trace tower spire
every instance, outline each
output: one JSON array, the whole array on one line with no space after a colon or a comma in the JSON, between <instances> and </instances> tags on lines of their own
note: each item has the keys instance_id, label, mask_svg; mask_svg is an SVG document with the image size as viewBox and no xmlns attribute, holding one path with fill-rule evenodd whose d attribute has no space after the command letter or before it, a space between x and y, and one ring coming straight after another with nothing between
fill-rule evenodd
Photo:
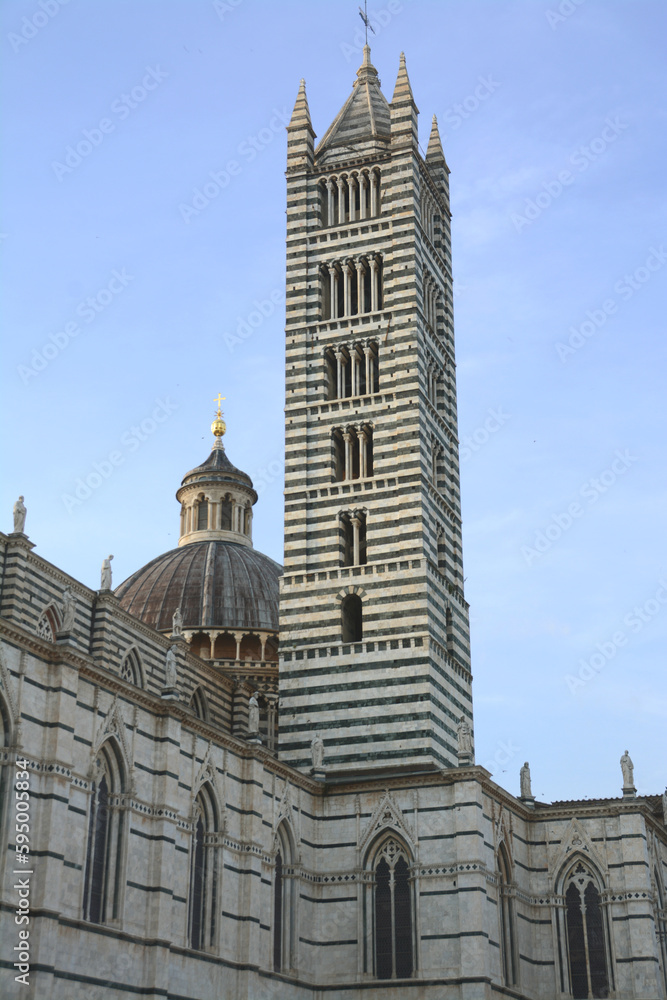
<instances>
[{"instance_id":1,"label":"tower spire","mask_svg":"<svg viewBox=\"0 0 667 1000\"><path fill-rule=\"evenodd\" d=\"M299 169L313 165L315 133L313 129L307 98L305 80L302 77L290 122L287 127L288 137L288 169Z\"/></svg>"},{"instance_id":2,"label":"tower spire","mask_svg":"<svg viewBox=\"0 0 667 1000\"><path fill-rule=\"evenodd\" d=\"M404 103L408 101L414 104L414 99L407 70L406 61L404 52L400 52L400 56L399 69L392 99L392 105Z\"/></svg>"},{"instance_id":3,"label":"tower spire","mask_svg":"<svg viewBox=\"0 0 667 1000\"><path fill-rule=\"evenodd\" d=\"M439 164L445 162L445 158L438 127L437 118L434 113L432 120L432 125L426 153L426 162L429 166L432 164Z\"/></svg>"}]
</instances>

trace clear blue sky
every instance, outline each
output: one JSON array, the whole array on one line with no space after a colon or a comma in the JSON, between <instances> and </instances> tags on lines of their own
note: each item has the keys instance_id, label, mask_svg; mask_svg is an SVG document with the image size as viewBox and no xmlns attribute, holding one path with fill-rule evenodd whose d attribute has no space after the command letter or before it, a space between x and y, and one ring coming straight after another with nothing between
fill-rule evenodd
<instances>
[{"instance_id":1,"label":"clear blue sky","mask_svg":"<svg viewBox=\"0 0 667 1000\"><path fill-rule=\"evenodd\" d=\"M466 595L471 604L477 757L513 792L523 760L532 762L534 792L545 799L620 794L619 756L628 747L641 793L665 788L667 596L665 453L665 127L664 4L650 0L565 0L518 2L371 2L377 32L371 52L389 98L404 49L426 143L432 113L439 118L451 176ZM284 204L284 122L304 76L315 128L320 137L349 93L362 52L357 2L162 0L4 0L1 19L4 162L0 224L3 273L5 475L0 500L4 530L11 530L11 508L19 492L27 496L27 530L39 554L95 588L103 556L113 552L115 584L177 541L178 507L173 496L183 474L208 455L213 395L226 395L227 452L261 487L255 514L255 546L282 559L283 350ZM97 472L101 482L81 504L71 503L77 481ZM236 337L259 301L268 314L246 337ZM207 183L213 196L193 213L184 208Z\"/></svg>"}]
</instances>

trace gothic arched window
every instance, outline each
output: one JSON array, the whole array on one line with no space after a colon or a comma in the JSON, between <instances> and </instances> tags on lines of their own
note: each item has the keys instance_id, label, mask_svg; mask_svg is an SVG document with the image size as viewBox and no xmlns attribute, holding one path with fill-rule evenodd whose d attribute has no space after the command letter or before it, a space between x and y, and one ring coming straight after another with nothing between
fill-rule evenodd
<instances>
[{"instance_id":1,"label":"gothic arched window","mask_svg":"<svg viewBox=\"0 0 667 1000\"><path fill-rule=\"evenodd\" d=\"M127 651L121 663L120 672L121 678L139 687L143 687L143 678L140 658L137 651L134 647Z\"/></svg>"},{"instance_id":2,"label":"gothic arched window","mask_svg":"<svg viewBox=\"0 0 667 1000\"><path fill-rule=\"evenodd\" d=\"M363 635L363 611L361 598L356 594L349 594L343 599L341 608L342 616L342 642L347 643L361 642Z\"/></svg>"},{"instance_id":3,"label":"gothic arched window","mask_svg":"<svg viewBox=\"0 0 667 1000\"><path fill-rule=\"evenodd\" d=\"M277 845L274 874L273 921L273 966L275 971L284 971L290 969L292 965L291 955L294 930L296 923L294 889L294 880L285 877L284 867L292 864L294 854L292 836L286 822L281 822L276 837Z\"/></svg>"},{"instance_id":4,"label":"gothic arched window","mask_svg":"<svg viewBox=\"0 0 667 1000\"><path fill-rule=\"evenodd\" d=\"M196 717L203 721L209 721L209 716L208 705L205 693L202 687L198 686L193 692L190 703Z\"/></svg>"},{"instance_id":5,"label":"gothic arched window","mask_svg":"<svg viewBox=\"0 0 667 1000\"><path fill-rule=\"evenodd\" d=\"M406 850L392 838L385 841L375 858L374 869L374 948L375 976L380 979L394 979L409 978L413 971L413 942L412 889L409 877L409 860Z\"/></svg>"},{"instance_id":6,"label":"gothic arched window","mask_svg":"<svg viewBox=\"0 0 667 1000\"><path fill-rule=\"evenodd\" d=\"M515 948L515 931L513 899L511 893L511 872L509 859L505 846L502 842L498 850L498 872L499 876L498 895L498 907L499 913L501 961L504 981L505 985L513 985L517 982L516 971Z\"/></svg>"},{"instance_id":7,"label":"gothic arched window","mask_svg":"<svg viewBox=\"0 0 667 1000\"><path fill-rule=\"evenodd\" d=\"M210 788L205 784L200 790L195 800L193 812L192 843L191 849L188 927L188 939L190 947L197 950L204 950L215 945L217 900L217 850L214 841L218 826L217 819L217 812Z\"/></svg>"},{"instance_id":8,"label":"gothic arched window","mask_svg":"<svg viewBox=\"0 0 667 1000\"><path fill-rule=\"evenodd\" d=\"M104 923L118 919L120 911L123 843L124 839L124 811L121 807L120 798L125 789L125 773L120 753L114 741L110 740L100 749L95 764L95 777L92 783L84 883L83 918L94 923Z\"/></svg>"},{"instance_id":9,"label":"gothic arched window","mask_svg":"<svg viewBox=\"0 0 667 1000\"><path fill-rule=\"evenodd\" d=\"M36 632L39 637L50 642L55 642L56 635L60 628L60 618L54 605L49 605L42 613L39 618L36 625Z\"/></svg>"},{"instance_id":10,"label":"gothic arched window","mask_svg":"<svg viewBox=\"0 0 667 1000\"><path fill-rule=\"evenodd\" d=\"M571 869L565 880L565 901L567 940L571 993L574 998L585 1000L589 998L606 998L609 994L609 984L603 916L598 880L588 865L580 860Z\"/></svg>"}]
</instances>

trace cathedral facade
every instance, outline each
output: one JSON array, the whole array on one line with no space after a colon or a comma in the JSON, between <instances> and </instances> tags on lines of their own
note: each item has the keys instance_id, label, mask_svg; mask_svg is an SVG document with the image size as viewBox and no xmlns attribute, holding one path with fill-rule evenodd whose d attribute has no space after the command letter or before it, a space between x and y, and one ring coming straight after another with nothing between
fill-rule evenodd
<instances>
[{"instance_id":1,"label":"cathedral facade","mask_svg":"<svg viewBox=\"0 0 667 1000\"><path fill-rule=\"evenodd\" d=\"M184 1000L459 999L667 998L667 796L637 797L627 751L619 798L545 803L533 800L528 765L522 769L520 798L507 793L475 759L468 616L462 569L448 169L434 118L425 156L418 145L418 113L403 56L391 102L384 97L367 46L351 95L317 146L302 81L287 134L286 403L285 568L253 549L254 484L226 455L222 414L216 413L210 457L186 474L176 494L180 507L180 543L112 589L110 558L104 561L100 590L91 590L39 556L25 531L26 506L16 504L13 532L0 535L0 844L1 996L56 1000L131 998Z\"/></svg>"}]
</instances>

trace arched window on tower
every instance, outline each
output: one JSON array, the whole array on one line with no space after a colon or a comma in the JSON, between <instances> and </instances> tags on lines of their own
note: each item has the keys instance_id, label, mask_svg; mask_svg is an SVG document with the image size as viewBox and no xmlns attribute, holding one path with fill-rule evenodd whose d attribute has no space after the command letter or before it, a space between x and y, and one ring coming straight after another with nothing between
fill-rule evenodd
<instances>
[{"instance_id":1,"label":"arched window on tower","mask_svg":"<svg viewBox=\"0 0 667 1000\"><path fill-rule=\"evenodd\" d=\"M497 860L498 868L498 913L499 917L501 962L504 984L510 986L517 982L516 972L514 907L511 889L511 870L508 856L504 843L500 843Z\"/></svg>"},{"instance_id":2,"label":"arched window on tower","mask_svg":"<svg viewBox=\"0 0 667 1000\"><path fill-rule=\"evenodd\" d=\"M447 606L446 611L446 640L447 652L451 655L453 655L455 646L453 622L453 616L451 608Z\"/></svg>"},{"instance_id":3,"label":"arched window on tower","mask_svg":"<svg viewBox=\"0 0 667 1000\"><path fill-rule=\"evenodd\" d=\"M195 800L193 811L192 838L190 868L188 935L189 946L196 950L205 950L214 946L216 935L217 897L218 873L217 847L213 842L218 828L218 818L214 799L210 788L206 783L200 790Z\"/></svg>"},{"instance_id":4,"label":"arched window on tower","mask_svg":"<svg viewBox=\"0 0 667 1000\"><path fill-rule=\"evenodd\" d=\"M571 995L578 1000L589 998L606 998L609 994L609 981L603 913L598 879L589 864L582 859L573 865L564 881L565 910L567 946Z\"/></svg>"},{"instance_id":5,"label":"arched window on tower","mask_svg":"<svg viewBox=\"0 0 667 1000\"><path fill-rule=\"evenodd\" d=\"M364 510L356 510L351 513L347 511L340 514L340 550L341 566L349 566L366 564L367 558L366 527L366 514Z\"/></svg>"},{"instance_id":6,"label":"arched window on tower","mask_svg":"<svg viewBox=\"0 0 667 1000\"><path fill-rule=\"evenodd\" d=\"M208 527L208 503L206 499L203 498L199 500L197 505L196 530L206 530Z\"/></svg>"},{"instance_id":7,"label":"arched window on tower","mask_svg":"<svg viewBox=\"0 0 667 1000\"><path fill-rule=\"evenodd\" d=\"M220 528L227 531L232 530L232 503L230 497L224 497L220 503Z\"/></svg>"},{"instance_id":8,"label":"arched window on tower","mask_svg":"<svg viewBox=\"0 0 667 1000\"><path fill-rule=\"evenodd\" d=\"M109 740L99 750L95 764L95 776L91 789L88 833L84 882L83 919L95 923L105 923L118 920L120 913L122 871L122 857L124 837L124 811L120 806L120 799L125 789L125 771L119 749L114 740Z\"/></svg>"},{"instance_id":9,"label":"arched window on tower","mask_svg":"<svg viewBox=\"0 0 667 1000\"><path fill-rule=\"evenodd\" d=\"M447 564L446 533L444 527L438 524L436 538L437 552L437 563L439 571L444 574L446 570Z\"/></svg>"},{"instance_id":10,"label":"arched window on tower","mask_svg":"<svg viewBox=\"0 0 667 1000\"><path fill-rule=\"evenodd\" d=\"M412 886L410 882L410 860L407 850L397 839L391 837L384 842L373 860L374 884L373 910L374 972L377 979L402 979L411 977L413 970L413 915Z\"/></svg>"},{"instance_id":11,"label":"arched window on tower","mask_svg":"<svg viewBox=\"0 0 667 1000\"><path fill-rule=\"evenodd\" d=\"M287 823L283 821L279 826L276 836L276 849L274 875L273 921L273 963L274 971L287 971L293 966L292 952L296 922L296 902L293 878L285 878L285 868L293 863L294 852L292 835Z\"/></svg>"},{"instance_id":12,"label":"arched window on tower","mask_svg":"<svg viewBox=\"0 0 667 1000\"><path fill-rule=\"evenodd\" d=\"M361 642L363 635L363 611L361 598L356 594L348 594L343 600L341 606L341 615L342 619L341 623L342 639L343 643L350 643Z\"/></svg>"},{"instance_id":13,"label":"arched window on tower","mask_svg":"<svg viewBox=\"0 0 667 1000\"><path fill-rule=\"evenodd\" d=\"M332 436L333 458L333 477L334 481L341 481L345 479L346 465L346 451L343 433L340 429L334 429Z\"/></svg>"}]
</instances>

